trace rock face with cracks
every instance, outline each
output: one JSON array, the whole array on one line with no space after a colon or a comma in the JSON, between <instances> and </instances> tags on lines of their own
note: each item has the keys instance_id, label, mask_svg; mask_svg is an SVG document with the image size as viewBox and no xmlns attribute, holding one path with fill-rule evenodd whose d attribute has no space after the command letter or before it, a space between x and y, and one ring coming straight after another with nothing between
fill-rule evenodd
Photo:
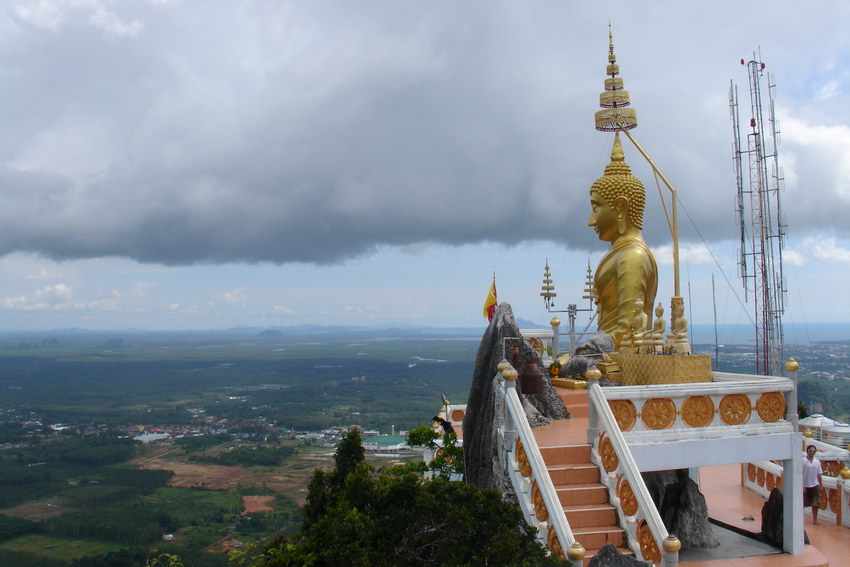
<instances>
[{"instance_id":1,"label":"rock face with cracks","mask_svg":"<svg viewBox=\"0 0 850 567\"><path fill-rule=\"evenodd\" d=\"M642 561L630 556L621 554L612 544L608 543L599 550L590 560L587 567L648 567L654 565L649 561Z\"/></svg>"},{"instance_id":2,"label":"rock face with cracks","mask_svg":"<svg viewBox=\"0 0 850 567\"><path fill-rule=\"evenodd\" d=\"M709 521L707 504L696 483L689 477L687 469L642 473L643 479L669 533L676 534L684 549L707 549L716 547L720 544L715 537Z\"/></svg>"},{"instance_id":3,"label":"rock face with cracks","mask_svg":"<svg viewBox=\"0 0 850 567\"><path fill-rule=\"evenodd\" d=\"M514 493L506 468L505 453L498 436L498 428L503 422L501 393L497 365L504 357L509 361L516 359L515 369L518 373L517 390L528 420L532 427L548 424L550 419L563 419L570 416L547 377L548 373L542 366L538 354L522 339L510 305L502 302L496 308L493 319L483 335L476 358L472 382L463 423L464 480L481 488L495 488L510 498ZM522 394L522 375L530 364L536 364L544 375L542 394ZM517 349L515 358L512 352Z\"/></svg>"}]
</instances>

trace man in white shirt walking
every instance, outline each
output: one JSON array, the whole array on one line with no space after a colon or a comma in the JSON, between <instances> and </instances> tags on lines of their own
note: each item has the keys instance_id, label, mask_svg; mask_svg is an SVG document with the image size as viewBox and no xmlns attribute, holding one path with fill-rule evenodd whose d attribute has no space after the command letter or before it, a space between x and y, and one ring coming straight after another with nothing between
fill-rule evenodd
<instances>
[{"instance_id":1,"label":"man in white shirt walking","mask_svg":"<svg viewBox=\"0 0 850 567\"><path fill-rule=\"evenodd\" d=\"M810 506L812 507L813 524L818 525L818 513L820 505L820 494L822 483L822 469L821 462L815 456L817 450L814 445L809 445L806 450L806 456L803 460L802 471L802 478L804 490L804 508Z\"/></svg>"}]
</instances>

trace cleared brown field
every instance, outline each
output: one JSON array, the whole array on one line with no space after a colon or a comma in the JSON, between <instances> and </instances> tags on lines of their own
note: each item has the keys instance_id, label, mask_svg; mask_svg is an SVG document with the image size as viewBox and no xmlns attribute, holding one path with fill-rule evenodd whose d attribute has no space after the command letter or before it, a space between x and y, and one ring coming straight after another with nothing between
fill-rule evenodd
<instances>
[{"instance_id":1,"label":"cleared brown field","mask_svg":"<svg viewBox=\"0 0 850 567\"><path fill-rule=\"evenodd\" d=\"M4 515L33 521L37 521L58 516L73 510L73 509L62 506L60 498L55 497L47 500L25 503L3 511Z\"/></svg>"},{"instance_id":2,"label":"cleared brown field","mask_svg":"<svg viewBox=\"0 0 850 567\"><path fill-rule=\"evenodd\" d=\"M244 516L255 513L266 512L270 512L274 509L268 504L276 498L273 496L265 496L256 495L252 496L243 496L242 500L244 508L240 515Z\"/></svg>"},{"instance_id":3,"label":"cleared brown field","mask_svg":"<svg viewBox=\"0 0 850 567\"><path fill-rule=\"evenodd\" d=\"M176 473L169 482L169 486L192 488L203 488L215 490L221 490L233 487L245 476L242 468L209 464L193 463L175 460L168 460L161 458L152 458L135 464L142 469L153 469L170 470Z\"/></svg>"}]
</instances>

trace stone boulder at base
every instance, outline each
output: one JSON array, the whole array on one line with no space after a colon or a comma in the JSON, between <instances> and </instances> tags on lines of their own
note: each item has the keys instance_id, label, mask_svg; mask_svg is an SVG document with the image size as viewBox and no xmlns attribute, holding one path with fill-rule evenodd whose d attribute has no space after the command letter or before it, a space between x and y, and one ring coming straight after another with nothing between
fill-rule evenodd
<instances>
[{"instance_id":1,"label":"stone boulder at base","mask_svg":"<svg viewBox=\"0 0 850 567\"><path fill-rule=\"evenodd\" d=\"M783 526L784 518L783 492L776 486L770 493L769 497L763 506L761 512L761 535L781 550L783 546L784 530Z\"/></svg>"},{"instance_id":2,"label":"stone boulder at base","mask_svg":"<svg viewBox=\"0 0 850 567\"><path fill-rule=\"evenodd\" d=\"M516 388L531 426L545 425L552 419L563 419L570 416L548 378L547 369L543 368L536 352L522 339L510 305L502 302L496 308L493 319L483 335L477 354L463 426L464 480L481 488L494 488L509 496L514 493L505 466L506 461L505 454L498 437L497 428L503 423L502 402L497 365L503 358L512 359L512 348L518 348L516 370L519 375ZM520 392L523 373L529 364L537 364L543 375L543 393L524 395Z\"/></svg>"},{"instance_id":3,"label":"stone boulder at base","mask_svg":"<svg viewBox=\"0 0 850 567\"><path fill-rule=\"evenodd\" d=\"M654 565L649 561L641 561L632 556L621 554L614 545L608 543L599 550L589 561L588 567L648 567Z\"/></svg>"},{"instance_id":4,"label":"stone boulder at base","mask_svg":"<svg viewBox=\"0 0 850 567\"><path fill-rule=\"evenodd\" d=\"M641 473L649 492L669 533L676 534L684 549L708 549L720 546L709 521L707 504L697 485L689 476L687 469L660 471Z\"/></svg>"}]
</instances>

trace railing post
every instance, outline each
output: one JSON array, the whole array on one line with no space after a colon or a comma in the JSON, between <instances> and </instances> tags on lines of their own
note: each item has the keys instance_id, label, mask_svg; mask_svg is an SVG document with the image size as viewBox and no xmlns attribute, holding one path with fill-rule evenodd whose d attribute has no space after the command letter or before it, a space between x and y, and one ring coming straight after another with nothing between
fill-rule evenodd
<instances>
[{"instance_id":1,"label":"railing post","mask_svg":"<svg viewBox=\"0 0 850 567\"><path fill-rule=\"evenodd\" d=\"M556 315L551 318L550 324L553 331L552 348L552 356L553 362L558 360L559 354L559 332L560 320Z\"/></svg>"},{"instance_id":2,"label":"railing post","mask_svg":"<svg viewBox=\"0 0 850 567\"><path fill-rule=\"evenodd\" d=\"M663 563L664 567L677 567L679 560L679 552L681 548L681 543L675 535L670 534L663 541L664 556Z\"/></svg>"},{"instance_id":3,"label":"railing post","mask_svg":"<svg viewBox=\"0 0 850 567\"><path fill-rule=\"evenodd\" d=\"M802 438L798 433L791 435L792 440L790 451L791 457L782 461L783 470L783 550L792 555L801 555L804 551L803 489L802 476L802 460L800 454L800 449Z\"/></svg>"},{"instance_id":4,"label":"railing post","mask_svg":"<svg viewBox=\"0 0 850 567\"><path fill-rule=\"evenodd\" d=\"M836 520L836 524L840 526L845 524L848 519L844 516L848 509L850 502L846 502L847 498L845 488L850 486L850 470L845 465L840 472L839 478L837 480L837 486L839 505L839 511Z\"/></svg>"},{"instance_id":5,"label":"railing post","mask_svg":"<svg viewBox=\"0 0 850 567\"><path fill-rule=\"evenodd\" d=\"M517 371L510 365L505 358L497 366L504 381L504 387L505 389L502 408L504 423L504 447L506 456L513 451L516 434L516 427L504 401L507 396L507 391L511 389L516 389L516 382L518 375Z\"/></svg>"},{"instance_id":6,"label":"railing post","mask_svg":"<svg viewBox=\"0 0 850 567\"><path fill-rule=\"evenodd\" d=\"M592 399L589 395L588 400L588 421L587 441L592 447L599 432L599 414ZM601 377L601 372L595 365L585 372L585 376L587 380L587 384L588 392L590 392L594 386L598 386L598 382Z\"/></svg>"},{"instance_id":7,"label":"railing post","mask_svg":"<svg viewBox=\"0 0 850 567\"><path fill-rule=\"evenodd\" d=\"M568 549L567 554L570 567L582 567L584 558L586 554L586 550L578 540L575 540Z\"/></svg>"},{"instance_id":8,"label":"railing post","mask_svg":"<svg viewBox=\"0 0 850 567\"><path fill-rule=\"evenodd\" d=\"M799 431L798 423L799 421L798 409L797 378L797 371L799 368L799 364L792 356L785 364L785 369L789 378L792 382L793 387L789 392L787 414L788 420L792 425L795 431Z\"/></svg>"}]
</instances>

